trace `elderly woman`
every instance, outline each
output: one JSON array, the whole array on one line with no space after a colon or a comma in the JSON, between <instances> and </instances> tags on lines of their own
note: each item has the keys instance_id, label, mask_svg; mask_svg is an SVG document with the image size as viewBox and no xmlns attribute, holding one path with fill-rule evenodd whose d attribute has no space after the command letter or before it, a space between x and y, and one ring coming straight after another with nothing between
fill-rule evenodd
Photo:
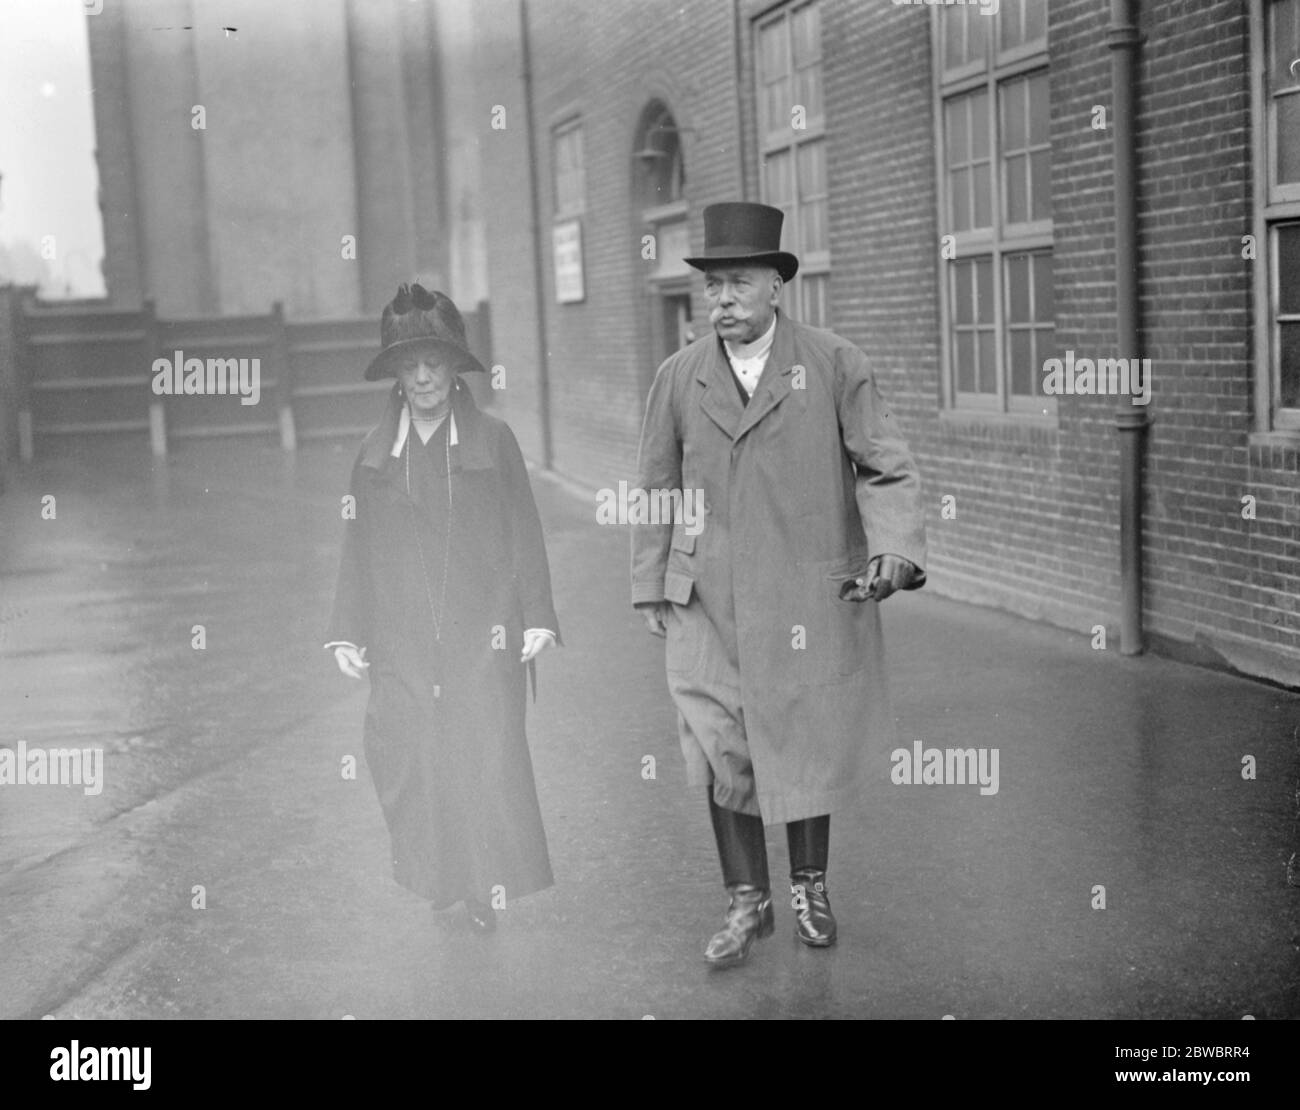
<instances>
[{"instance_id":1,"label":"elderly woman","mask_svg":"<svg viewBox=\"0 0 1300 1110\"><path fill-rule=\"evenodd\" d=\"M371 680L364 739L365 753L391 837L395 879L440 909L464 901L473 930L484 934L495 929L495 907L550 886L553 882L525 733L525 670L532 674L535 656L559 639L542 530L521 452L508 425L480 411L458 375L484 369L467 348L461 316L450 298L417 285L400 287L381 319L382 350L364 374L368 380L396 376L385 419L364 441L350 479L355 515L348 523L329 640L343 674Z\"/></svg>"}]
</instances>

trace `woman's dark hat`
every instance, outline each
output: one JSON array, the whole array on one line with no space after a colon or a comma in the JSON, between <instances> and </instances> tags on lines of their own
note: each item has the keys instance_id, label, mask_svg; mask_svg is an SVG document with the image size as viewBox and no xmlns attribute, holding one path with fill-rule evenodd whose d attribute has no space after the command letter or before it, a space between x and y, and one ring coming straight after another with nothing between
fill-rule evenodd
<instances>
[{"instance_id":1,"label":"woman's dark hat","mask_svg":"<svg viewBox=\"0 0 1300 1110\"><path fill-rule=\"evenodd\" d=\"M370 381L396 376L397 367L408 357L427 352L457 373L472 371L486 372L484 367L470 351L466 341L464 323L460 313L450 298L438 291L428 291L418 284L401 284L393 300L384 308L381 320L381 350L365 371L365 379Z\"/></svg>"},{"instance_id":2,"label":"woman's dark hat","mask_svg":"<svg viewBox=\"0 0 1300 1110\"><path fill-rule=\"evenodd\" d=\"M703 212L705 235L705 247L702 255L684 259L688 264L700 270L727 263L773 266L784 281L788 282L795 276L799 265L797 256L779 249L784 215L781 210L767 205L749 202L726 202L706 206Z\"/></svg>"}]
</instances>

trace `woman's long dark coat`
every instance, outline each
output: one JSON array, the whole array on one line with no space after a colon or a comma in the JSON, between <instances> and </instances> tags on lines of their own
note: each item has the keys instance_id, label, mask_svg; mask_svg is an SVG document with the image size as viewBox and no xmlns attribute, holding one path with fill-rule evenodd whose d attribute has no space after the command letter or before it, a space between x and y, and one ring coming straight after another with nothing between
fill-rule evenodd
<instances>
[{"instance_id":1,"label":"woman's long dark coat","mask_svg":"<svg viewBox=\"0 0 1300 1110\"><path fill-rule=\"evenodd\" d=\"M459 444L451 447L452 535L441 642L435 640L428 594L438 603L444 558L440 527L435 551L425 530L423 562L416 541L415 514L433 511L407 495L405 457L391 457L401 411L394 392L385 420L364 442L351 477L357 518L348 521L340 577L328 639L366 646L371 688L365 723L365 753L391 835L395 879L441 908L469 897L488 903L499 886L507 900L547 888L553 882L525 733L526 667L519 662L525 628L549 628L559 634L541 525L520 449L508 425L478 410L467 388L457 381L452 402ZM407 449L425 450L412 428Z\"/></svg>"}]
</instances>

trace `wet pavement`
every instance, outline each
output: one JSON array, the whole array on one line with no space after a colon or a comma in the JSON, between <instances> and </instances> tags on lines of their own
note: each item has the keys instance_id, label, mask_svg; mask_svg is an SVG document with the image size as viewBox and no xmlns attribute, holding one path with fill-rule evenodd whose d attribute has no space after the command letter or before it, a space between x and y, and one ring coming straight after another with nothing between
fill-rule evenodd
<instances>
[{"instance_id":1,"label":"wet pavement","mask_svg":"<svg viewBox=\"0 0 1300 1110\"><path fill-rule=\"evenodd\" d=\"M1000 788L892 784L886 762L854 808L832 818L830 888L841 943L822 952L795 943L786 895L778 893L777 930L740 969L712 972L699 955L726 907L703 794L685 787L658 642L627 605L627 534L596 525L592 505L543 476L535 478L567 647L544 655L528 728L557 886L506 906L495 936L470 935L458 910L438 914L390 880L387 836L360 749L365 686L343 679L319 644L333 589L352 446L308 446L292 457L271 446L205 442L154 465L141 445L84 444L84 453L11 470L0 503L0 746L102 747L104 790L93 797L74 787L0 785L0 1018L701 1017L1091 1018L1300 1016L1300 889L1287 885L1300 745L1300 695L1157 658L1093 651L1087 638L926 594L893 597L883 608L892 691L902 747L998 749ZM774 879L786 871L784 833L767 833ZM1257 778L1242 778L1242 757L1254 756ZM341 774L347 756L360 764L355 781ZM54 496L54 519L41 519L45 496Z\"/></svg>"}]
</instances>

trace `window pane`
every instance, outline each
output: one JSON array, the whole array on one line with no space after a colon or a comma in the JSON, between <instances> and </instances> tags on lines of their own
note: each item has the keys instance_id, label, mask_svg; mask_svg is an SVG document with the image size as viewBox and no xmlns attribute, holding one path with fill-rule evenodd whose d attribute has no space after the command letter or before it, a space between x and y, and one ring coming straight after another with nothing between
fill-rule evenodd
<instances>
[{"instance_id":1,"label":"window pane","mask_svg":"<svg viewBox=\"0 0 1300 1110\"><path fill-rule=\"evenodd\" d=\"M792 16L793 59L795 67L803 67L820 58L820 26L819 11L816 4L810 4L794 12Z\"/></svg>"},{"instance_id":2,"label":"window pane","mask_svg":"<svg viewBox=\"0 0 1300 1110\"><path fill-rule=\"evenodd\" d=\"M1028 97L1029 119L1029 145L1035 145L1050 142L1050 87L1047 73L1040 73L1028 78L1026 84Z\"/></svg>"},{"instance_id":3,"label":"window pane","mask_svg":"<svg viewBox=\"0 0 1300 1110\"><path fill-rule=\"evenodd\" d=\"M967 8L962 14L966 23L967 47L965 55L965 61L983 60L986 56L988 38L987 33L988 25L991 21L990 17L983 15L974 8Z\"/></svg>"},{"instance_id":4,"label":"window pane","mask_svg":"<svg viewBox=\"0 0 1300 1110\"><path fill-rule=\"evenodd\" d=\"M763 80L769 82L787 73L788 69L787 33L788 25L784 19L780 19L760 29L760 50Z\"/></svg>"},{"instance_id":5,"label":"window pane","mask_svg":"<svg viewBox=\"0 0 1300 1110\"><path fill-rule=\"evenodd\" d=\"M1030 259L1027 254L1011 255L1006 258L1007 317L1008 323L1020 323L1033 322L1030 310L1030 282L1029 277Z\"/></svg>"},{"instance_id":6,"label":"window pane","mask_svg":"<svg viewBox=\"0 0 1300 1110\"><path fill-rule=\"evenodd\" d=\"M962 169L951 174L950 183L951 210L952 227L954 231L963 231L971 228L969 188L969 171Z\"/></svg>"},{"instance_id":7,"label":"window pane","mask_svg":"<svg viewBox=\"0 0 1300 1110\"><path fill-rule=\"evenodd\" d=\"M1047 0L1024 0L1025 12L1024 39L1027 43L1045 38L1047 31Z\"/></svg>"},{"instance_id":8,"label":"window pane","mask_svg":"<svg viewBox=\"0 0 1300 1110\"><path fill-rule=\"evenodd\" d=\"M1052 256L1045 253L1033 256L1032 264L1034 291L1034 319L1040 322L1054 322L1054 302L1052 280Z\"/></svg>"},{"instance_id":9,"label":"window pane","mask_svg":"<svg viewBox=\"0 0 1300 1110\"><path fill-rule=\"evenodd\" d=\"M1003 148L1007 150L1020 150L1026 145L1025 110L1025 98L1026 82L1022 80L1004 82L1000 87L1003 125L1002 136Z\"/></svg>"},{"instance_id":10,"label":"window pane","mask_svg":"<svg viewBox=\"0 0 1300 1110\"><path fill-rule=\"evenodd\" d=\"M788 150L766 156L765 162L766 175L765 190L766 203L779 207L786 205L792 200L792 184L790 180L791 154Z\"/></svg>"},{"instance_id":11,"label":"window pane","mask_svg":"<svg viewBox=\"0 0 1300 1110\"><path fill-rule=\"evenodd\" d=\"M974 322L972 287L973 264L969 262L954 262L955 316L957 324L969 324Z\"/></svg>"},{"instance_id":12,"label":"window pane","mask_svg":"<svg viewBox=\"0 0 1300 1110\"><path fill-rule=\"evenodd\" d=\"M1045 395L1042 385L1042 380L1044 376L1043 365L1046 360L1055 356L1054 351L1054 328L1035 328L1033 334L1034 338L1033 375L1033 392L1037 395Z\"/></svg>"},{"instance_id":13,"label":"window pane","mask_svg":"<svg viewBox=\"0 0 1300 1110\"><path fill-rule=\"evenodd\" d=\"M952 69L961 65L964 58L964 20L951 10L943 10L941 14L943 27L944 47L944 68Z\"/></svg>"},{"instance_id":14,"label":"window pane","mask_svg":"<svg viewBox=\"0 0 1300 1110\"><path fill-rule=\"evenodd\" d=\"M997 393L995 349L995 334L990 328L979 331L979 392L986 393Z\"/></svg>"},{"instance_id":15,"label":"window pane","mask_svg":"<svg viewBox=\"0 0 1300 1110\"><path fill-rule=\"evenodd\" d=\"M1293 87L1300 81L1290 70L1291 62L1300 56L1300 4L1295 0L1270 4L1273 19L1272 26L1272 55L1270 81L1270 89L1275 90Z\"/></svg>"},{"instance_id":16,"label":"window pane","mask_svg":"<svg viewBox=\"0 0 1300 1110\"><path fill-rule=\"evenodd\" d=\"M805 203L801 207L799 250L804 252L825 251L829 249L826 222L826 203L824 199Z\"/></svg>"},{"instance_id":17,"label":"window pane","mask_svg":"<svg viewBox=\"0 0 1300 1110\"><path fill-rule=\"evenodd\" d=\"M992 258L982 258L975 262L977 318L980 323L992 324L994 320L994 304L992 280Z\"/></svg>"},{"instance_id":18,"label":"window pane","mask_svg":"<svg viewBox=\"0 0 1300 1110\"><path fill-rule=\"evenodd\" d=\"M990 139L989 135L988 94L984 89L968 97L971 124L970 129L971 146L970 151L971 159L975 161L989 157Z\"/></svg>"},{"instance_id":19,"label":"window pane","mask_svg":"<svg viewBox=\"0 0 1300 1110\"><path fill-rule=\"evenodd\" d=\"M1300 93L1281 96L1275 99L1277 110L1278 183L1284 183L1300 181Z\"/></svg>"},{"instance_id":20,"label":"window pane","mask_svg":"<svg viewBox=\"0 0 1300 1110\"><path fill-rule=\"evenodd\" d=\"M946 101L944 107L945 113L946 155L949 166L968 161L969 141L969 133L967 120L968 98L957 98Z\"/></svg>"},{"instance_id":21,"label":"window pane","mask_svg":"<svg viewBox=\"0 0 1300 1110\"><path fill-rule=\"evenodd\" d=\"M976 392L976 376L974 334L970 332L961 332L956 336L955 352L957 367L957 390L963 392Z\"/></svg>"},{"instance_id":22,"label":"window pane","mask_svg":"<svg viewBox=\"0 0 1300 1110\"><path fill-rule=\"evenodd\" d=\"M797 103L803 105L808 116L817 116L822 113L821 75L819 66L814 66L800 71L796 78Z\"/></svg>"},{"instance_id":23,"label":"window pane","mask_svg":"<svg viewBox=\"0 0 1300 1110\"><path fill-rule=\"evenodd\" d=\"M1051 217L1050 150L1041 150L1030 155L1032 210L1032 219L1047 219Z\"/></svg>"},{"instance_id":24,"label":"window pane","mask_svg":"<svg viewBox=\"0 0 1300 1110\"><path fill-rule=\"evenodd\" d=\"M1004 50L1012 48L1023 41L1023 20L1021 10L1023 0L1002 0L999 11L1001 32L1000 39L1000 48Z\"/></svg>"},{"instance_id":25,"label":"window pane","mask_svg":"<svg viewBox=\"0 0 1300 1110\"><path fill-rule=\"evenodd\" d=\"M1010 333L1010 368L1011 392L1020 395L1032 395L1034 388L1032 333L1028 330L1015 330Z\"/></svg>"},{"instance_id":26,"label":"window pane","mask_svg":"<svg viewBox=\"0 0 1300 1110\"><path fill-rule=\"evenodd\" d=\"M825 144L819 141L801 145L798 149L799 189L801 197L824 196L827 192L825 172Z\"/></svg>"},{"instance_id":27,"label":"window pane","mask_svg":"<svg viewBox=\"0 0 1300 1110\"><path fill-rule=\"evenodd\" d=\"M826 275L804 275L801 279L803 283L802 309L800 318L803 322L815 327L826 327L828 322L828 279Z\"/></svg>"},{"instance_id":28,"label":"window pane","mask_svg":"<svg viewBox=\"0 0 1300 1110\"><path fill-rule=\"evenodd\" d=\"M991 197L991 166L986 163L975 167L972 171L974 190L974 207L972 215L973 227L988 227L992 225Z\"/></svg>"},{"instance_id":29,"label":"window pane","mask_svg":"<svg viewBox=\"0 0 1300 1110\"><path fill-rule=\"evenodd\" d=\"M1006 160L1005 196L1006 206L1006 218L1009 223L1025 222L1028 218L1028 202L1026 174L1028 167L1028 158L1022 155Z\"/></svg>"},{"instance_id":30,"label":"window pane","mask_svg":"<svg viewBox=\"0 0 1300 1110\"><path fill-rule=\"evenodd\" d=\"M1277 229L1278 301L1280 312L1285 315L1300 314L1300 224L1287 224Z\"/></svg>"},{"instance_id":31,"label":"window pane","mask_svg":"<svg viewBox=\"0 0 1300 1110\"><path fill-rule=\"evenodd\" d=\"M1282 324L1281 329L1280 372L1281 378L1281 405L1285 407L1300 407L1300 324Z\"/></svg>"}]
</instances>

